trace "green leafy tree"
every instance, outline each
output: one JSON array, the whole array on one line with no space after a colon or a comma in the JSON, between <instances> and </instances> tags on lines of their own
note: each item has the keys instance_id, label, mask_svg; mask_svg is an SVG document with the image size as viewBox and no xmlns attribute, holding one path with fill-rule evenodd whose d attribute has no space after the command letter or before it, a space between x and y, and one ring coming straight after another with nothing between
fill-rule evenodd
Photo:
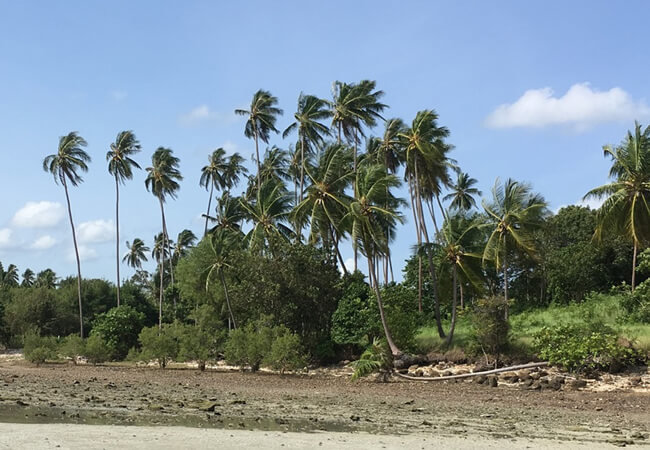
<instances>
[{"instance_id":1,"label":"green leafy tree","mask_svg":"<svg viewBox=\"0 0 650 450\"><path fill-rule=\"evenodd\" d=\"M271 132L280 133L276 126L277 118L283 114L283 110L277 107L278 99L269 92L260 89L254 94L249 110L240 109L236 109L235 114L248 117L245 128L245 137L254 139L256 151L257 175L257 189L260 190L262 185L259 149L259 139L268 144Z\"/></svg>"},{"instance_id":2,"label":"green leafy tree","mask_svg":"<svg viewBox=\"0 0 650 450\"><path fill-rule=\"evenodd\" d=\"M81 288L81 269L79 253L71 207L68 189L68 183L75 187L82 182L83 178L79 175L79 171L87 172L88 168L88 164L91 160L90 156L82 149L87 146L87 142L75 132L70 132L69 134L60 138L57 153L47 156L43 162L43 170L52 174L56 183L61 183L64 188L76 259L77 267L77 279L79 311L80 335L83 339L84 333Z\"/></svg>"},{"instance_id":3,"label":"green leafy tree","mask_svg":"<svg viewBox=\"0 0 650 450\"><path fill-rule=\"evenodd\" d=\"M145 181L146 188L158 199L161 211L163 247L170 247L166 244L168 237L164 209L164 204L167 197L175 198L180 187L179 183L183 178L178 168L179 164L179 159L173 155L172 150L163 147L159 147L152 156L152 165L146 168L147 174ZM159 328L162 328L163 279L163 271L165 256L165 252L161 252L159 306Z\"/></svg>"},{"instance_id":4,"label":"green leafy tree","mask_svg":"<svg viewBox=\"0 0 650 450\"><path fill-rule=\"evenodd\" d=\"M131 158L141 150L140 144L132 131L123 131L117 134L115 142L111 143L110 148L106 155L106 159L108 162L108 172L115 178L116 198L116 266L117 307L120 307L120 271L119 248L120 236L119 207L119 185L133 178L133 168L141 169L138 163Z\"/></svg>"},{"instance_id":5,"label":"green leafy tree","mask_svg":"<svg viewBox=\"0 0 650 450\"><path fill-rule=\"evenodd\" d=\"M140 358L145 361L156 360L161 368L165 368L170 360L174 359L178 354L178 341L176 336L174 324L164 324L164 326L143 328L140 333L138 339L142 348Z\"/></svg>"},{"instance_id":6,"label":"green leafy tree","mask_svg":"<svg viewBox=\"0 0 650 450\"><path fill-rule=\"evenodd\" d=\"M112 356L119 360L125 358L131 348L137 345L139 334L143 327L145 318L144 314L129 306L122 305L97 316L94 320L92 334L99 334L102 338L113 351Z\"/></svg>"},{"instance_id":7,"label":"green leafy tree","mask_svg":"<svg viewBox=\"0 0 650 450\"><path fill-rule=\"evenodd\" d=\"M593 198L606 199L598 211L598 223L595 235L596 239L602 239L604 234L610 232L624 236L632 241L634 247L632 264L631 285L632 292L635 287L635 269L638 250L650 242L650 125L643 130L640 124L636 121L634 133L629 131L624 141L617 147L607 146L603 147L604 155L612 159L612 165L609 175L614 181L594 189L585 195L585 199Z\"/></svg>"}]
</instances>

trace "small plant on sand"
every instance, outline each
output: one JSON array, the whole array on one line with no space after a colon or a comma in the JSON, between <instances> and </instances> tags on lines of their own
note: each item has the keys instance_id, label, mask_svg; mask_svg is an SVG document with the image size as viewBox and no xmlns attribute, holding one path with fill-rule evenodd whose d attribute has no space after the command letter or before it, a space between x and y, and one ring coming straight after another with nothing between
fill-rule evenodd
<instances>
[{"instance_id":1,"label":"small plant on sand","mask_svg":"<svg viewBox=\"0 0 650 450\"><path fill-rule=\"evenodd\" d=\"M352 380L356 380L360 378L377 372L381 374L383 381L387 381L392 369L392 356L386 343L382 340L375 338L370 346L364 351L359 360L353 362L352 365L354 372L352 376Z\"/></svg>"}]
</instances>

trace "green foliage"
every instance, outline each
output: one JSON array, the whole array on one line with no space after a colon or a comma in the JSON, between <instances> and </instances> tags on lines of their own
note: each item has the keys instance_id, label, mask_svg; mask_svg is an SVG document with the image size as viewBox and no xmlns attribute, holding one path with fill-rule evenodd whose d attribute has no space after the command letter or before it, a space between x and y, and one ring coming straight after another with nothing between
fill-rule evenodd
<instances>
[{"instance_id":1,"label":"green foliage","mask_svg":"<svg viewBox=\"0 0 650 450\"><path fill-rule=\"evenodd\" d=\"M6 306L4 319L11 334L15 336L21 336L34 327L38 328L43 335L68 335L79 331L79 323L76 311L76 295L69 298L57 290L44 288L15 288L10 290L10 298Z\"/></svg>"},{"instance_id":2,"label":"green foliage","mask_svg":"<svg viewBox=\"0 0 650 450\"><path fill-rule=\"evenodd\" d=\"M24 345L23 350L25 359L30 362L35 363L37 366L49 359L55 359L57 356L57 343L55 338L50 336L42 336L35 330L33 329L24 334Z\"/></svg>"},{"instance_id":3,"label":"green foliage","mask_svg":"<svg viewBox=\"0 0 650 450\"><path fill-rule=\"evenodd\" d=\"M388 373L392 368L392 356L388 347L385 341L375 338L370 346L364 351L359 360L353 362L352 365L354 372L351 379L354 380L364 377L373 373L380 372Z\"/></svg>"},{"instance_id":4,"label":"green foliage","mask_svg":"<svg viewBox=\"0 0 650 450\"><path fill-rule=\"evenodd\" d=\"M106 313L98 315L93 323L93 329L92 334L100 334L108 346L114 350L114 358L121 360L126 356L130 348L137 345L139 333L143 327L145 316L130 306L122 305L123 306L113 308Z\"/></svg>"},{"instance_id":5,"label":"green foliage","mask_svg":"<svg viewBox=\"0 0 650 450\"><path fill-rule=\"evenodd\" d=\"M307 361L303 351L299 336L291 332L286 328L281 326L276 328L275 333L276 335L271 345L270 352L264 357L263 361L265 365L270 367L275 370L279 370L282 373L287 370L297 370L302 368L306 365Z\"/></svg>"},{"instance_id":6,"label":"green foliage","mask_svg":"<svg viewBox=\"0 0 650 450\"><path fill-rule=\"evenodd\" d=\"M622 345L619 341L618 334L611 328L596 322L589 323L577 323L544 328L534 336L534 347L539 353L540 357L547 360L552 364L557 364L568 370L579 372L595 370L603 370L611 372L616 372L639 361L640 357L639 352L628 346Z\"/></svg>"},{"instance_id":7,"label":"green foliage","mask_svg":"<svg viewBox=\"0 0 650 450\"><path fill-rule=\"evenodd\" d=\"M141 360L148 361L156 359L161 368L165 368L169 361L177 356L178 352L178 345L173 324L163 324L162 330L155 326L141 329L138 339L142 349L140 355Z\"/></svg>"},{"instance_id":8,"label":"green foliage","mask_svg":"<svg viewBox=\"0 0 650 450\"><path fill-rule=\"evenodd\" d=\"M77 363L77 357L85 355L85 342L79 335L75 334L71 334L65 338L59 347L59 351L60 355L66 358L70 358L76 366Z\"/></svg>"},{"instance_id":9,"label":"green foliage","mask_svg":"<svg viewBox=\"0 0 650 450\"><path fill-rule=\"evenodd\" d=\"M263 316L256 321L248 323L245 327L236 329L231 332L225 347L225 358L228 363L242 367L250 367L253 372L258 370L265 356L270 352L274 337L274 330L271 325L272 317L268 316Z\"/></svg>"},{"instance_id":10,"label":"green foliage","mask_svg":"<svg viewBox=\"0 0 650 450\"><path fill-rule=\"evenodd\" d=\"M510 327L508 322L505 318L506 303L504 298L495 296L478 300L471 314L472 330L472 342L475 352L478 350L490 355L494 355L496 358L508 347Z\"/></svg>"},{"instance_id":11,"label":"green foliage","mask_svg":"<svg viewBox=\"0 0 650 450\"><path fill-rule=\"evenodd\" d=\"M115 349L106 341L102 335L94 331L86 341L84 349L84 356L89 360L87 361L94 365L108 361L111 359Z\"/></svg>"},{"instance_id":12,"label":"green foliage","mask_svg":"<svg viewBox=\"0 0 650 450\"><path fill-rule=\"evenodd\" d=\"M205 370L207 360L215 359L218 351L222 348L225 338L225 331L213 332L199 326L178 324L176 327L176 335L179 343L178 352L178 359L181 361L197 361L200 370Z\"/></svg>"},{"instance_id":13,"label":"green foliage","mask_svg":"<svg viewBox=\"0 0 650 450\"><path fill-rule=\"evenodd\" d=\"M621 305L624 309L627 315L627 321L650 324L650 279L648 279L638 285L633 293L627 292L621 295Z\"/></svg>"},{"instance_id":14,"label":"green foliage","mask_svg":"<svg viewBox=\"0 0 650 450\"><path fill-rule=\"evenodd\" d=\"M366 339L372 328L373 308L370 297L370 289L361 272L356 272L346 276L345 275L341 281L343 296L339 302L337 308L332 317L331 337L335 343L343 345L359 345Z\"/></svg>"},{"instance_id":15,"label":"green foliage","mask_svg":"<svg viewBox=\"0 0 650 450\"><path fill-rule=\"evenodd\" d=\"M381 292L384 308L386 320L394 341L397 346L404 351L413 351L416 347L415 337L421 322L421 318L418 313L417 308L417 292L400 284L391 284L382 288ZM378 306L373 292L371 300L374 317L374 337L379 337L384 335L381 325Z\"/></svg>"}]
</instances>

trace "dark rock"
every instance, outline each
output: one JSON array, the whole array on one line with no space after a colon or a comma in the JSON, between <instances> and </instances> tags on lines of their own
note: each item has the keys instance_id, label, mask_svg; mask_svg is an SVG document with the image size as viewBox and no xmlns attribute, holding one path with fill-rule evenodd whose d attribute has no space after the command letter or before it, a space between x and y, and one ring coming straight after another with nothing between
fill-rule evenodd
<instances>
[{"instance_id":1,"label":"dark rock","mask_svg":"<svg viewBox=\"0 0 650 450\"><path fill-rule=\"evenodd\" d=\"M487 378L488 377L484 375L480 375L474 378L476 384L482 384L486 382Z\"/></svg>"},{"instance_id":2,"label":"dark rock","mask_svg":"<svg viewBox=\"0 0 650 450\"><path fill-rule=\"evenodd\" d=\"M566 384L566 387L572 390L577 390L583 388L587 386L587 382L585 380L581 379L575 379L577 380L573 380Z\"/></svg>"},{"instance_id":3,"label":"dark rock","mask_svg":"<svg viewBox=\"0 0 650 450\"><path fill-rule=\"evenodd\" d=\"M360 421L361 418L360 417L355 415L351 415L350 418L351 420L356 422Z\"/></svg>"},{"instance_id":4,"label":"dark rock","mask_svg":"<svg viewBox=\"0 0 650 450\"><path fill-rule=\"evenodd\" d=\"M631 377L629 380L630 384L633 386L637 386L641 384L642 382L642 378L637 376L638 377Z\"/></svg>"},{"instance_id":5,"label":"dark rock","mask_svg":"<svg viewBox=\"0 0 650 450\"><path fill-rule=\"evenodd\" d=\"M496 387L498 386L498 382L497 377L493 376L492 376L488 378L488 385L491 387Z\"/></svg>"}]
</instances>

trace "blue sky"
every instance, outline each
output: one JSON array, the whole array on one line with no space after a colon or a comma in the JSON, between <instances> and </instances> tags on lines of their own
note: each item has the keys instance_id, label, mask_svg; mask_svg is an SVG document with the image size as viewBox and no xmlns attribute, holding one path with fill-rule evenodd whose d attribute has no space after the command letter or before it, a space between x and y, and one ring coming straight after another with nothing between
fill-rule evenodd
<instances>
[{"instance_id":1,"label":"blue sky","mask_svg":"<svg viewBox=\"0 0 650 450\"><path fill-rule=\"evenodd\" d=\"M650 99L645 22L650 6L645 2L550 1L540 2L385 2L379 1L283 2L117 1L15 2L0 0L0 184L4 196L0 210L0 261L39 271L50 266L61 276L75 273L63 192L41 168L43 157L56 151L58 137L75 129L86 139L93 162L83 184L71 192L73 211L83 245L83 275L114 279L114 245L111 239L114 216L114 186L106 168L105 155L118 130L133 129L144 147L138 159L145 168L156 146L171 147L180 159L184 180L178 199L167 204L170 235L189 227L200 235L208 195L197 183L209 151L221 146L250 158L255 146L243 136L244 119L234 116L233 109L247 106L254 91L264 87L278 97L285 114L278 124L283 130L290 122L300 91L330 99L331 82L373 79L385 93L386 117L401 117L409 123L419 109L434 108L451 131L450 142L456 146L453 156L487 194L497 176L528 181L549 200L552 209L578 202L587 190L605 182L609 163L602 156L601 145L618 143L636 119L646 124L650 119ZM121 243L139 236L150 244L161 225L156 200L144 188L142 172L122 190ZM395 263L400 268L413 243L413 223L406 222L394 247ZM271 142L285 147L292 143L277 136Z\"/></svg>"}]
</instances>

